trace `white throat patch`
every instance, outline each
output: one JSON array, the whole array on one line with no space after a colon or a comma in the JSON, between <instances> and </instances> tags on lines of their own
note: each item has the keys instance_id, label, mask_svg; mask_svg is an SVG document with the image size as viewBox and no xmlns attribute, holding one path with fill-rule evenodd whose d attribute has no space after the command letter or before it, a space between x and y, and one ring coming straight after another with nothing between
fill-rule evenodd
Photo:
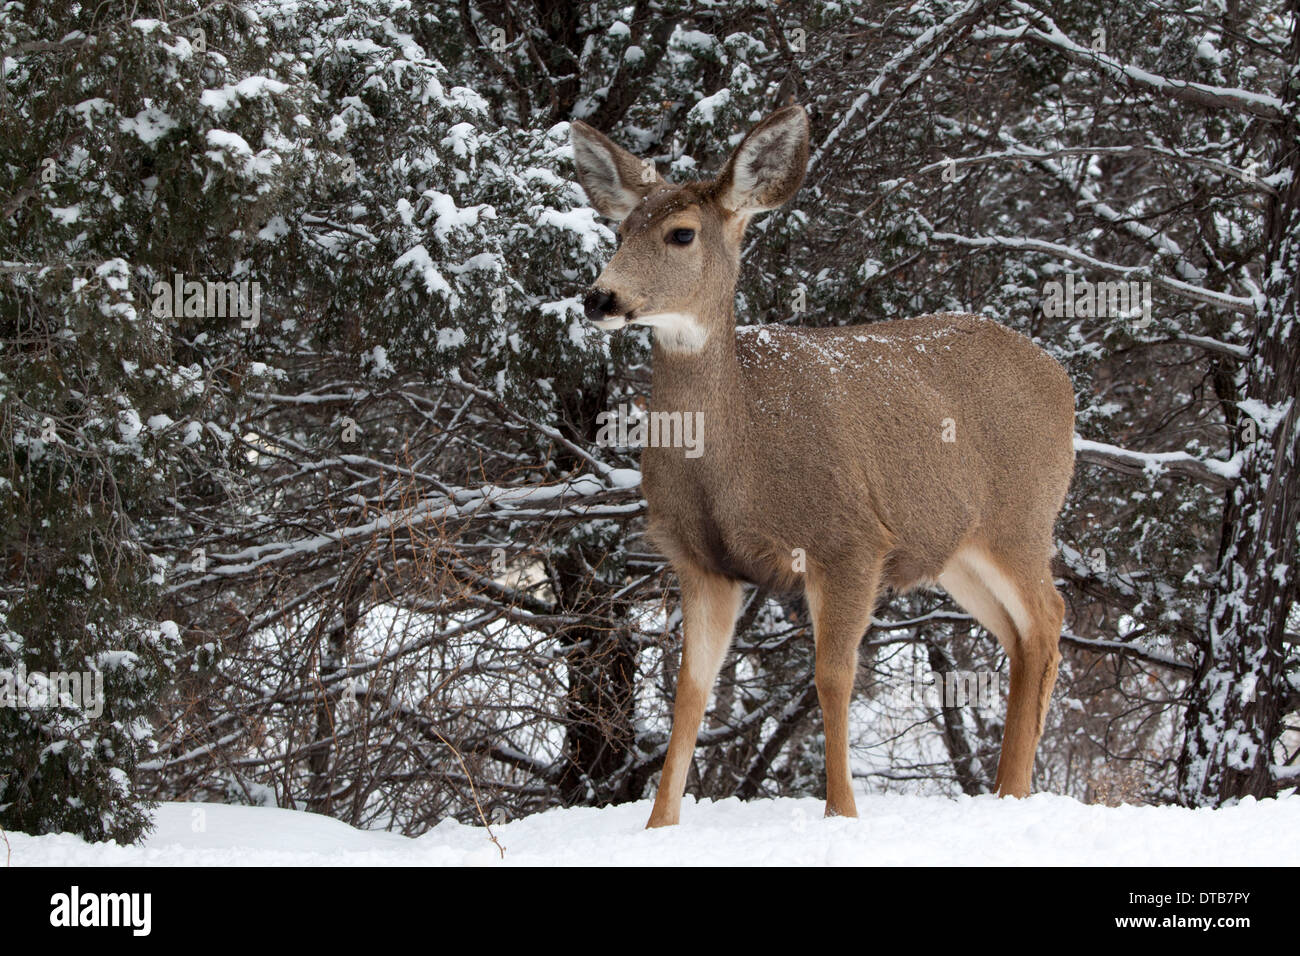
<instances>
[{"instance_id":1,"label":"white throat patch","mask_svg":"<svg viewBox=\"0 0 1300 956\"><path fill-rule=\"evenodd\" d=\"M696 352L703 348L707 337L707 329L697 316L689 313L666 312L638 316L630 320L634 323L655 327L656 341L668 351Z\"/></svg>"}]
</instances>

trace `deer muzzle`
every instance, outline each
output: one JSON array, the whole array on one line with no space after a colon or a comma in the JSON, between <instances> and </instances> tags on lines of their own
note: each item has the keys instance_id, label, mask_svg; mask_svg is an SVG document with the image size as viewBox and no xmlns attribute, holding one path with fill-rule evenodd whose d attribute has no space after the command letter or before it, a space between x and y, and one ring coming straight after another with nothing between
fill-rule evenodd
<instances>
[{"instance_id":1,"label":"deer muzzle","mask_svg":"<svg viewBox=\"0 0 1300 956\"><path fill-rule=\"evenodd\" d=\"M602 329L613 329L622 327L626 322L624 314L625 310L619 305L615 293L597 287L590 290L583 300L584 313L588 321Z\"/></svg>"}]
</instances>

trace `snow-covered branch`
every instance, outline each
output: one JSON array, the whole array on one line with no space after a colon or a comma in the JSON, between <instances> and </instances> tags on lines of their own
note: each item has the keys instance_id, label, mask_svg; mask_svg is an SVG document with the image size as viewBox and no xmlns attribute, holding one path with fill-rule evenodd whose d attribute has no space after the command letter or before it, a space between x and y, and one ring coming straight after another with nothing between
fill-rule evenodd
<instances>
[{"instance_id":1,"label":"snow-covered branch","mask_svg":"<svg viewBox=\"0 0 1300 956\"><path fill-rule=\"evenodd\" d=\"M1201 288L1167 276L1151 275L1145 267L1123 265L1098 259L1075 248L1059 243L1024 237L993 235L973 237L944 232L933 232L930 237L935 240L973 248L999 248L1040 252L1070 260L1112 273L1128 276L1137 273L1149 278L1153 283L1184 298L1221 308L1250 315L1256 312L1256 303L1248 298Z\"/></svg>"},{"instance_id":2,"label":"snow-covered branch","mask_svg":"<svg viewBox=\"0 0 1300 956\"><path fill-rule=\"evenodd\" d=\"M1050 16L1023 2L1015 2L1011 6L1028 21L1016 27L984 27L972 32L972 39L1012 43L1026 41L1057 50L1073 62L1092 68L1132 87L1180 101L1212 109L1226 109L1257 116L1272 122L1280 122L1283 116L1281 101L1274 96L1238 88L1223 87L1159 75L1130 64L1123 63L1101 51L1094 50L1073 40L1058 27Z\"/></svg>"},{"instance_id":3,"label":"snow-covered branch","mask_svg":"<svg viewBox=\"0 0 1300 956\"><path fill-rule=\"evenodd\" d=\"M1139 452L1104 443L1084 439L1076 435L1074 445L1078 461L1097 465L1128 474L1144 474L1155 477L1165 473L1190 478L1218 490L1226 489L1240 474L1240 456L1227 460L1201 458L1186 452Z\"/></svg>"}]
</instances>

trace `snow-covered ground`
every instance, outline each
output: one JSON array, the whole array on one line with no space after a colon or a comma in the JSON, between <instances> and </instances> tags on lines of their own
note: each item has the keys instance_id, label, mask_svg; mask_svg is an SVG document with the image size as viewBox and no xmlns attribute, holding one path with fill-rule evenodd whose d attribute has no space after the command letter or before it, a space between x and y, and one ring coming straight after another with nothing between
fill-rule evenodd
<instances>
[{"instance_id":1,"label":"snow-covered ground","mask_svg":"<svg viewBox=\"0 0 1300 956\"><path fill-rule=\"evenodd\" d=\"M1103 807L1045 793L1023 801L905 796L859 796L860 819L823 819L821 800L795 799L685 803L680 827L654 831L643 830L650 802L600 809L579 808L547 812L492 828L505 850L504 860L483 829L446 822L416 840L385 832L356 830L331 818L290 810L209 804L164 803L157 811L157 828L142 847L86 843L74 837L8 834L12 866L190 865L700 865L1016 865L1300 865L1300 795L1220 809L1194 811L1175 807Z\"/></svg>"}]
</instances>

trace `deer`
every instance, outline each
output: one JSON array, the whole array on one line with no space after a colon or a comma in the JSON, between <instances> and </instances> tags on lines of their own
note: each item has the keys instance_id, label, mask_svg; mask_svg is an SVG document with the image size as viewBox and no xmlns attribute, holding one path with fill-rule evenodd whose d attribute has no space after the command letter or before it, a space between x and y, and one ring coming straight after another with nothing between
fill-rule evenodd
<instances>
[{"instance_id":1,"label":"deer","mask_svg":"<svg viewBox=\"0 0 1300 956\"><path fill-rule=\"evenodd\" d=\"M1065 604L1053 581L1054 527L1073 476L1075 393L1066 370L1030 338L987 317L956 312L832 327L736 326L735 297L744 234L752 217L785 205L802 185L809 158L809 119L801 105L779 109L748 130L715 179L676 184L592 127L576 119L569 130L578 181L595 212L617 223L618 247L581 302L585 319L603 331L638 326L652 328L650 411L702 413L702 453L689 458L676 447L642 447L641 468L649 539L666 558L679 583L683 639L669 739L648 829L677 824L702 719L733 635L746 584L804 598L814 633L814 680L825 731L826 816L857 817L850 764L849 715L860 649L881 592L939 587L998 640L1009 660L1010 682L995 786L999 796L1028 796L1035 757L1057 674Z\"/></svg>"}]
</instances>

